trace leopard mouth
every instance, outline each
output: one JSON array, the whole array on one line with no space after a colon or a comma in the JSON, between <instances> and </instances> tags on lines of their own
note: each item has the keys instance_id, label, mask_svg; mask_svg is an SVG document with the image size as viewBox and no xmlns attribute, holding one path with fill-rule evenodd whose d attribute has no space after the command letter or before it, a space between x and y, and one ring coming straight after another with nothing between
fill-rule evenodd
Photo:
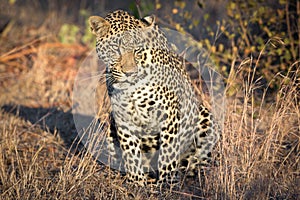
<instances>
[{"instance_id":1,"label":"leopard mouth","mask_svg":"<svg viewBox=\"0 0 300 200\"><path fill-rule=\"evenodd\" d=\"M111 72L106 72L106 83L108 88L115 89L126 89L130 86L135 84L137 75L136 72L121 72L113 69L109 71Z\"/></svg>"}]
</instances>

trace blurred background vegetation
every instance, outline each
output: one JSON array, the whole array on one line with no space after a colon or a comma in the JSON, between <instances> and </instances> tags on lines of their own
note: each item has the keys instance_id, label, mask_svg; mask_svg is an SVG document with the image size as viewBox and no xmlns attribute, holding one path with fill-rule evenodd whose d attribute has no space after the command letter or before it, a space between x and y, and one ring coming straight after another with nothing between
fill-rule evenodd
<instances>
[{"instance_id":1,"label":"blurred background vegetation","mask_svg":"<svg viewBox=\"0 0 300 200\"><path fill-rule=\"evenodd\" d=\"M151 0L127 0L123 1L111 0L93 0L55 1L1 0L1 22L0 26L1 36L1 54L6 49L14 47L31 38L54 35L61 43L79 43L90 47L94 47L94 39L89 30L86 19L91 15L98 15L105 16L108 12L118 9L124 9L139 17L151 14L155 14L161 27L166 27L191 34L198 42L200 46L208 50L218 71L228 79L230 79L229 73L234 76L236 68L248 58L253 64L249 71L255 70L256 78L260 78L262 87L278 88L279 82L274 75L288 73L292 64L299 60L300 33L299 29L300 19L300 7L298 1L279 0L257 1L253 0L247 1L225 1L217 0L213 1L199 0L184 1L180 0L173 1ZM254 65L259 58L259 65ZM296 62L293 67L300 67ZM140 8L140 16L136 5Z\"/></svg>"}]
</instances>

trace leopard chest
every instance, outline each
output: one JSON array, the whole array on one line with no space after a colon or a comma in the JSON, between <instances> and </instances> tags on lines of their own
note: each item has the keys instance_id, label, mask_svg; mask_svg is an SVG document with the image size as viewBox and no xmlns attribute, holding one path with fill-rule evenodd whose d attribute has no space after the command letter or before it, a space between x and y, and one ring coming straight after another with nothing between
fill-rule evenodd
<instances>
[{"instance_id":1,"label":"leopard chest","mask_svg":"<svg viewBox=\"0 0 300 200\"><path fill-rule=\"evenodd\" d=\"M112 110L114 118L118 127L122 128L123 127L127 128L136 135L141 137L144 135L155 135L159 133L161 129L162 114L160 104L158 99L151 89L142 85L141 87L137 87L129 88L120 92L114 94L110 96L111 100Z\"/></svg>"}]
</instances>

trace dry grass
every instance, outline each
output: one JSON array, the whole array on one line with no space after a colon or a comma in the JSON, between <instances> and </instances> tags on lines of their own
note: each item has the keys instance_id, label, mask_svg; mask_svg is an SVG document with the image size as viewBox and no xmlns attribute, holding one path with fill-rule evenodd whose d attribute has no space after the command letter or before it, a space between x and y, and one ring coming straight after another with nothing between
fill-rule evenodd
<instances>
[{"instance_id":1,"label":"dry grass","mask_svg":"<svg viewBox=\"0 0 300 200\"><path fill-rule=\"evenodd\" d=\"M254 79L250 81L244 78L231 80L236 82L231 84L241 83L240 92L240 97L236 96L227 99L227 112L223 134L219 149L221 150L221 155L220 166L213 172L213 176L207 178L207 182L211 183L209 191L214 191L215 197L219 199L227 198L232 199L299 199L299 171L300 167L299 163L300 137L299 133L300 129L299 91L299 64L295 63L298 67L287 75L282 77L282 83L277 95L274 99L265 92L261 95L257 95L256 91L259 86ZM242 74L242 70L235 75L242 77L252 76L251 73ZM245 66L240 66L240 68L250 67L252 63ZM208 180L219 180L217 181L210 181Z\"/></svg>"},{"instance_id":2,"label":"dry grass","mask_svg":"<svg viewBox=\"0 0 300 200\"><path fill-rule=\"evenodd\" d=\"M300 68L299 61L290 66L290 71L287 75L277 74L273 76L281 79L281 85L274 95L260 89L259 80L254 78L255 72L251 66L259 67L259 61L246 60L239 65L234 63L226 89L226 93L235 94L227 97L226 115L222 138L215 151L220 152L219 165L213 166L204 172L205 177L194 180L187 180L182 188L171 191L167 189L160 193L153 192L150 187L138 188L124 183L124 178L118 173L96 162L91 156L78 142L76 131L70 110L72 102L71 98L74 80L80 60L86 55L88 49L83 46L62 45L54 38L33 40L0 56L0 107L0 199L158 199L162 198L173 199L300 199L300 134L300 111L299 107L300 93Z\"/></svg>"}]
</instances>

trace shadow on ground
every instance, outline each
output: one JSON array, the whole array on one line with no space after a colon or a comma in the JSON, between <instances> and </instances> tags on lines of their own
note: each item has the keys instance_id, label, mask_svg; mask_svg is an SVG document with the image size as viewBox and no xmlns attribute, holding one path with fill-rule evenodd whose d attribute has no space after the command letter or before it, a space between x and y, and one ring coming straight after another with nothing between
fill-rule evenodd
<instances>
[{"instance_id":1,"label":"shadow on ground","mask_svg":"<svg viewBox=\"0 0 300 200\"><path fill-rule=\"evenodd\" d=\"M23 119L30 122L34 126L38 125L41 129L54 134L58 134L64 142L67 148L70 148L77 151L81 150L83 146L80 142L77 130L76 129L71 110L65 112L55 107L47 108L40 107L36 108L29 107L21 105L13 105L5 105L0 108L6 113L10 113ZM90 121L94 118L90 116L80 116L80 118L87 121Z\"/></svg>"}]
</instances>

